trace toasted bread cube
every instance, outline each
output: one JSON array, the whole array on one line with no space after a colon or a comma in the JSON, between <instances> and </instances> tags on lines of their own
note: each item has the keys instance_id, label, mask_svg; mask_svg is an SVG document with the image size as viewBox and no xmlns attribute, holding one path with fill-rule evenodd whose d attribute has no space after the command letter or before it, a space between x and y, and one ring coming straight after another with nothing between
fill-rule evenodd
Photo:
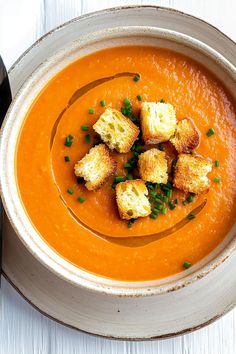
<instances>
[{"instance_id":1,"label":"toasted bread cube","mask_svg":"<svg viewBox=\"0 0 236 354\"><path fill-rule=\"evenodd\" d=\"M155 144L167 141L174 135L177 123L176 118L175 109L171 104L167 103L163 103L159 102L160 103L150 102L143 102L141 105L141 116L140 114L141 122L141 126L144 140L146 144Z\"/></svg>"},{"instance_id":2,"label":"toasted bread cube","mask_svg":"<svg viewBox=\"0 0 236 354\"><path fill-rule=\"evenodd\" d=\"M84 178L86 182L85 186L88 190L95 191L99 190L104 183L115 173L117 165L115 160L111 155L109 150L105 144L99 144L91 149L77 164L75 164L74 170L76 176Z\"/></svg>"},{"instance_id":3,"label":"toasted bread cube","mask_svg":"<svg viewBox=\"0 0 236 354\"><path fill-rule=\"evenodd\" d=\"M170 140L178 152L179 153L188 153L190 152L198 146L200 141L200 136L199 132L192 119L186 118L181 120L177 123L177 127L175 133L175 134Z\"/></svg>"},{"instance_id":4,"label":"toasted bread cube","mask_svg":"<svg viewBox=\"0 0 236 354\"><path fill-rule=\"evenodd\" d=\"M142 180L154 183L161 183L166 184L168 180L168 168L166 156L165 152L159 150L155 148L152 148L139 155L139 159L138 164L140 176Z\"/></svg>"},{"instance_id":5,"label":"toasted bread cube","mask_svg":"<svg viewBox=\"0 0 236 354\"><path fill-rule=\"evenodd\" d=\"M133 144L137 138L139 134L139 129L130 119L126 117L119 111L115 109L107 108L97 121L93 126L94 130L100 135L102 140L107 144L110 149L115 149L121 153L127 153L131 148Z\"/></svg>"},{"instance_id":6,"label":"toasted bread cube","mask_svg":"<svg viewBox=\"0 0 236 354\"><path fill-rule=\"evenodd\" d=\"M116 187L116 199L120 216L122 220L123 219L129 220L129 219L148 216L151 212L151 206L147 197L148 195L148 191L144 181L140 180L129 180L124 182L118 183Z\"/></svg>"},{"instance_id":7,"label":"toasted bread cube","mask_svg":"<svg viewBox=\"0 0 236 354\"><path fill-rule=\"evenodd\" d=\"M179 154L177 162L175 167L174 182L174 186L179 189L188 192L196 193L197 194L202 193L208 190L210 186L210 181L206 175L212 170L212 162L207 159L197 155L183 154Z\"/></svg>"}]
</instances>

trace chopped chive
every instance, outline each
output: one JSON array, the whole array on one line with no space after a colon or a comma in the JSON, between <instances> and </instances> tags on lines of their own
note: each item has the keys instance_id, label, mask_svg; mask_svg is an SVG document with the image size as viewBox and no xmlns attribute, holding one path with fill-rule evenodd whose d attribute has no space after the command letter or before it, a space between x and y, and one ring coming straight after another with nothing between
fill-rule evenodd
<instances>
[{"instance_id":1,"label":"chopped chive","mask_svg":"<svg viewBox=\"0 0 236 354\"><path fill-rule=\"evenodd\" d=\"M85 182L83 177L77 177L77 183L80 184L84 183Z\"/></svg>"},{"instance_id":2,"label":"chopped chive","mask_svg":"<svg viewBox=\"0 0 236 354\"><path fill-rule=\"evenodd\" d=\"M183 264L183 268L188 269L191 265L192 264L188 261L185 261Z\"/></svg>"},{"instance_id":3,"label":"chopped chive","mask_svg":"<svg viewBox=\"0 0 236 354\"><path fill-rule=\"evenodd\" d=\"M162 204L164 202L158 197L156 197L155 200L156 203L158 203Z\"/></svg>"},{"instance_id":4,"label":"chopped chive","mask_svg":"<svg viewBox=\"0 0 236 354\"><path fill-rule=\"evenodd\" d=\"M151 213L150 216L150 218L155 220L157 217L158 216L153 213Z\"/></svg>"},{"instance_id":5,"label":"chopped chive","mask_svg":"<svg viewBox=\"0 0 236 354\"><path fill-rule=\"evenodd\" d=\"M175 199L174 203L177 204L178 204L178 199Z\"/></svg>"},{"instance_id":6,"label":"chopped chive","mask_svg":"<svg viewBox=\"0 0 236 354\"><path fill-rule=\"evenodd\" d=\"M117 184L118 183L113 182L112 184L112 188L115 189Z\"/></svg>"},{"instance_id":7,"label":"chopped chive","mask_svg":"<svg viewBox=\"0 0 236 354\"><path fill-rule=\"evenodd\" d=\"M70 162L71 160L70 156L64 156L65 163L66 162Z\"/></svg>"},{"instance_id":8,"label":"chopped chive","mask_svg":"<svg viewBox=\"0 0 236 354\"><path fill-rule=\"evenodd\" d=\"M166 186L167 188L172 189L173 187L172 183L171 182L167 182Z\"/></svg>"},{"instance_id":9,"label":"chopped chive","mask_svg":"<svg viewBox=\"0 0 236 354\"><path fill-rule=\"evenodd\" d=\"M95 112L94 108L89 108L88 111L89 114L94 114Z\"/></svg>"},{"instance_id":10,"label":"chopped chive","mask_svg":"<svg viewBox=\"0 0 236 354\"><path fill-rule=\"evenodd\" d=\"M126 97L123 101L123 102L126 106L130 106L131 104L130 100L127 98Z\"/></svg>"},{"instance_id":11,"label":"chopped chive","mask_svg":"<svg viewBox=\"0 0 236 354\"><path fill-rule=\"evenodd\" d=\"M140 154L136 151L134 151L133 154L134 157L138 157L139 155Z\"/></svg>"},{"instance_id":12,"label":"chopped chive","mask_svg":"<svg viewBox=\"0 0 236 354\"><path fill-rule=\"evenodd\" d=\"M182 201L182 204L185 206L188 204L187 201Z\"/></svg>"},{"instance_id":13,"label":"chopped chive","mask_svg":"<svg viewBox=\"0 0 236 354\"><path fill-rule=\"evenodd\" d=\"M116 176L114 180L115 183L124 182L126 178L124 177L126 176Z\"/></svg>"},{"instance_id":14,"label":"chopped chive","mask_svg":"<svg viewBox=\"0 0 236 354\"><path fill-rule=\"evenodd\" d=\"M74 139L73 135L69 134L71 135L69 135L66 137L64 145L68 147L72 147L71 146L73 143L73 139Z\"/></svg>"},{"instance_id":15,"label":"chopped chive","mask_svg":"<svg viewBox=\"0 0 236 354\"><path fill-rule=\"evenodd\" d=\"M158 215L159 211L156 207L152 209L152 213L156 215Z\"/></svg>"},{"instance_id":16,"label":"chopped chive","mask_svg":"<svg viewBox=\"0 0 236 354\"><path fill-rule=\"evenodd\" d=\"M209 129L206 134L208 137L209 137L215 134L215 132L213 128L209 128Z\"/></svg>"},{"instance_id":17,"label":"chopped chive","mask_svg":"<svg viewBox=\"0 0 236 354\"><path fill-rule=\"evenodd\" d=\"M188 219L191 220L195 218L196 217L194 213L189 213L187 216Z\"/></svg>"},{"instance_id":18,"label":"chopped chive","mask_svg":"<svg viewBox=\"0 0 236 354\"><path fill-rule=\"evenodd\" d=\"M130 219L127 224L128 228L131 228L133 224L136 220L137 219Z\"/></svg>"},{"instance_id":19,"label":"chopped chive","mask_svg":"<svg viewBox=\"0 0 236 354\"><path fill-rule=\"evenodd\" d=\"M87 125L82 125L81 128L82 131L88 131L89 129Z\"/></svg>"},{"instance_id":20,"label":"chopped chive","mask_svg":"<svg viewBox=\"0 0 236 354\"><path fill-rule=\"evenodd\" d=\"M158 204L160 205L156 205L155 208L158 210L163 210L163 204Z\"/></svg>"},{"instance_id":21,"label":"chopped chive","mask_svg":"<svg viewBox=\"0 0 236 354\"><path fill-rule=\"evenodd\" d=\"M124 164L124 168L127 169L131 169L132 168L131 164L127 162L127 163Z\"/></svg>"},{"instance_id":22,"label":"chopped chive","mask_svg":"<svg viewBox=\"0 0 236 354\"><path fill-rule=\"evenodd\" d=\"M105 107L106 103L105 104L105 100L101 100L100 103L101 107Z\"/></svg>"},{"instance_id":23,"label":"chopped chive","mask_svg":"<svg viewBox=\"0 0 236 354\"><path fill-rule=\"evenodd\" d=\"M163 200L165 204L166 203L168 202L168 196L163 196Z\"/></svg>"},{"instance_id":24,"label":"chopped chive","mask_svg":"<svg viewBox=\"0 0 236 354\"><path fill-rule=\"evenodd\" d=\"M175 209L175 205L171 202L169 202L169 206L170 210L174 210Z\"/></svg>"},{"instance_id":25,"label":"chopped chive","mask_svg":"<svg viewBox=\"0 0 236 354\"><path fill-rule=\"evenodd\" d=\"M158 147L160 151L164 151L165 150L164 145L163 143L160 143L159 142Z\"/></svg>"},{"instance_id":26,"label":"chopped chive","mask_svg":"<svg viewBox=\"0 0 236 354\"><path fill-rule=\"evenodd\" d=\"M215 183L219 183L220 182L220 178L216 177L214 177L214 181Z\"/></svg>"},{"instance_id":27,"label":"chopped chive","mask_svg":"<svg viewBox=\"0 0 236 354\"><path fill-rule=\"evenodd\" d=\"M187 200L190 204L193 200L193 196L191 195L187 197Z\"/></svg>"},{"instance_id":28,"label":"chopped chive","mask_svg":"<svg viewBox=\"0 0 236 354\"><path fill-rule=\"evenodd\" d=\"M79 196L77 199L78 202L83 203L85 200L86 199L82 196Z\"/></svg>"},{"instance_id":29,"label":"chopped chive","mask_svg":"<svg viewBox=\"0 0 236 354\"><path fill-rule=\"evenodd\" d=\"M137 151L138 153L142 152L142 146L141 145L137 145L136 149L134 150Z\"/></svg>"},{"instance_id":30,"label":"chopped chive","mask_svg":"<svg viewBox=\"0 0 236 354\"><path fill-rule=\"evenodd\" d=\"M155 198L157 194L156 192L152 191L150 192L150 196L151 196Z\"/></svg>"},{"instance_id":31,"label":"chopped chive","mask_svg":"<svg viewBox=\"0 0 236 354\"><path fill-rule=\"evenodd\" d=\"M154 190L154 186L150 184L147 184L147 188L150 190Z\"/></svg>"},{"instance_id":32,"label":"chopped chive","mask_svg":"<svg viewBox=\"0 0 236 354\"><path fill-rule=\"evenodd\" d=\"M160 103L165 103L165 100L162 98L160 101Z\"/></svg>"},{"instance_id":33,"label":"chopped chive","mask_svg":"<svg viewBox=\"0 0 236 354\"><path fill-rule=\"evenodd\" d=\"M142 101L142 99L141 95L137 95L137 97L138 101Z\"/></svg>"},{"instance_id":34,"label":"chopped chive","mask_svg":"<svg viewBox=\"0 0 236 354\"><path fill-rule=\"evenodd\" d=\"M172 195L172 190L169 190L165 192L166 195L169 199Z\"/></svg>"},{"instance_id":35,"label":"chopped chive","mask_svg":"<svg viewBox=\"0 0 236 354\"><path fill-rule=\"evenodd\" d=\"M72 195L74 192L72 188L68 188L67 191L68 194Z\"/></svg>"},{"instance_id":36,"label":"chopped chive","mask_svg":"<svg viewBox=\"0 0 236 354\"><path fill-rule=\"evenodd\" d=\"M133 175L132 174L128 174L127 177L128 180L133 180Z\"/></svg>"},{"instance_id":37,"label":"chopped chive","mask_svg":"<svg viewBox=\"0 0 236 354\"><path fill-rule=\"evenodd\" d=\"M127 111L125 107L121 107L121 113L124 115L126 115Z\"/></svg>"},{"instance_id":38,"label":"chopped chive","mask_svg":"<svg viewBox=\"0 0 236 354\"><path fill-rule=\"evenodd\" d=\"M91 138L89 134L87 134L87 136L86 134L84 138L87 143L90 143L91 142Z\"/></svg>"},{"instance_id":39,"label":"chopped chive","mask_svg":"<svg viewBox=\"0 0 236 354\"><path fill-rule=\"evenodd\" d=\"M133 77L133 81L137 82L138 81L140 80L140 76L136 75Z\"/></svg>"},{"instance_id":40,"label":"chopped chive","mask_svg":"<svg viewBox=\"0 0 236 354\"><path fill-rule=\"evenodd\" d=\"M165 215L167 214L167 208L166 207L162 209L162 214Z\"/></svg>"},{"instance_id":41,"label":"chopped chive","mask_svg":"<svg viewBox=\"0 0 236 354\"><path fill-rule=\"evenodd\" d=\"M71 147L73 142L71 140L67 140L67 137L64 145L68 147Z\"/></svg>"},{"instance_id":42,"label":"chopped chive","mask_svg":"<svg viewBox=\"0 0 236 354\"><path fill-rule=\"evenodd\" d=\"M220 161L219 160L215 160L215 167L219 167L220 165Z\"/></svg>"}]
</instances>

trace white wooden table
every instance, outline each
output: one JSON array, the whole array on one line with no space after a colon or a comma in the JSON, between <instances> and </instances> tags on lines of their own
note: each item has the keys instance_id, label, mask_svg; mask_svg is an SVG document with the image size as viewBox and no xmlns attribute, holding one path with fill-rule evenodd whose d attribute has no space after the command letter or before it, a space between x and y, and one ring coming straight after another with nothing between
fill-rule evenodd
<instances>
[{"instance_id":1,"label":"white wooden table","mask_svg":"<svg viewBox=\"0 0 236 354\"><path fill-rule=\"evenodd\" d=\"M232 311L223 318L213 324L194 333L172 339L154 342L131 342L113 341L86 335L65 327L43 316L34 309L2 278L2 284L0 302L0 354L90 354L97 353L116 354L120 353L131 354L236 354L236 309ZM172 7L202 18L216 26L236 41L236 25L235 21L236 7L236 0L156 0L150 1L98 0L0 0L0 52L8 69L22 52L41 36L54 27L72 18L85 13L113 6L142 3Z\"/></svg>"}]
</instances>

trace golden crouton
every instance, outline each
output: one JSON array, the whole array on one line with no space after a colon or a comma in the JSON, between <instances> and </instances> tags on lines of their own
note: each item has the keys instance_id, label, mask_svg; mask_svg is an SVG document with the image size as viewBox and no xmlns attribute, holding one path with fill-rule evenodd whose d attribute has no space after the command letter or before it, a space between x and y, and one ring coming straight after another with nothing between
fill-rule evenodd
<instances>
[{"instance_id":1,"label":"golden crouton","mask_svg":"<svg viewBox=\"0 0 236 354\"><path fill-rule=\"evenodd\" d=\"M168 180L168 167L165 152L159 150L155 148L153 148L139 155L139 159L138 164L140 176L142 180L155 183L161 183L166 184Z\"/></svg>"},{"instance_id":2,"label":"golden crouton","mask_svg":"<svg viewBox=\"0 0 236 354\"><path fill-rule=\"evenodd\" d=\"M200 136L197 128L192 120L188 118L186 118L179 121L176 129L175 134L170 140L178 152L179 153L188 153L190 152L198 146L200 141Z\"/></svg>"},{"instance_id":3,"label":"golden crouton","mask_svg":"<svg viewBox=\"0 0 236 354\"><path fill-rule=\"evenodd\" d=\"M140 114L142 132L143 134L143 138L146 144L155 144L167 141L174 135L176 127L176 116L174 107L170 104L166 103L144 102L141 105L141 116Z\"/></svg>"},{"instance_id":4,"label":"golden crouton","mask_svg":"<svg viewBox=\"0 0 236 354\"><path fill-rule=\"evenodd\" d=\"M121 153L127 153L130 149L137 138L139 134L139 129L130 119L126 117L119 111L115 109L107 108L97 121L93 126L94 130L100 135L102 140L107 144L110 149L115 149Z\"/></svg>"},{"instance_id":5,"label":"golden crouton","mask_svg":"<svg viewBox=\"0 0 236 354\"><path fill-rule=\"evenodd\" d=\"M129 220L129 219L148 216L151 212L151 206L147 197L148 191L144 181L140 180L129 180L124 182L118 183L116 187L116 199L120 216L123 219Z\"/></svg>"},{"instance_id":6,"label":"golden crouton","mask_svg":"<svg viewBox=\"0 0 236 354\"><path fill-rule=\"evenodd\" d=\"M85 186L89 190L96 191L101 188L102 185L115 173L117 165L115 160L110 154L109 150L105 144L99 144L91 149L77 164L75 164L74 170L76 176L84 178L86 182Z\"/></svg>"},{"instance_id":7,"label":"golden crouton","mask_svg":"<svg viewBox=\"0 0 236 354\"><path fill-rule=\"evenodd\" d=\"M177 188L186 192L190 192L198 194L204 192L208 190L210 186L210 182L207 175L212 169L212 163L207 159L197 155L183 154L179 154L177 162L175 167L174 182L174 186Z\"/></svg>"}]
</instances>

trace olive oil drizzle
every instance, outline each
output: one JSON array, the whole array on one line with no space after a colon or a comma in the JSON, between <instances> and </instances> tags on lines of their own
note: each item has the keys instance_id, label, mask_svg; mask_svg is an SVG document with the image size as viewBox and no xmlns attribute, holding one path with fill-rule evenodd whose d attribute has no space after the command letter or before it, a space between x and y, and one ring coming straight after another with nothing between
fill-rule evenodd
<instances>
[{"instance_id":1,"label":"olive oil drizzle","mask_svg":"<svg viewBox=\"0 0 236 354\"><path fill-rule=\"evenodd\" d=\"M91 82L81 87L74 92L69 100L67 104L60 113L57 118L54 124L51 132L50 143L50 149L51 151L53 145L58 126L64 114L68 109L71 105L72 105L81 97L89 91L94 88L106 82L122 77L135 77L135 76L139 77L141 76L137 73L125 72L120 72L122 73L117 73L111 76L98 79Z\"/></svg>"}]
</instances>

